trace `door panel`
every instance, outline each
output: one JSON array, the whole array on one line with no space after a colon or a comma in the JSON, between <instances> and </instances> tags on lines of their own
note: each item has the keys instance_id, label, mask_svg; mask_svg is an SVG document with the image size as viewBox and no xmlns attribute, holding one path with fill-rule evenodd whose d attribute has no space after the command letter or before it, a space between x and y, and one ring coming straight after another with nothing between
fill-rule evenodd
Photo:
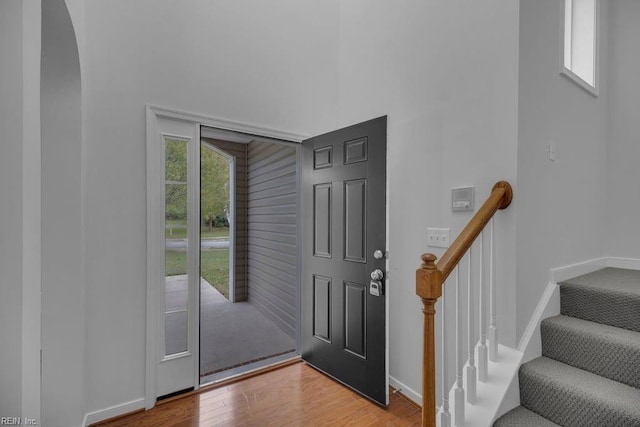
<instances>
[{"instance_id":1,"label":"door panel","mask_svg":"<svg viewBox=\"0 0 640 427\"><path fill-rule=\"evenodd\" d=\"M344 218L344 260L346 261L366 263L366 178L361 180L344 181L345 192L344 209L345 213Z\"/></svg>"},{"instance_id":2,"label":"door panel","mask_svg":"<svg viewBox=\"0 0 640 427\"><path fill-rule=\"evenodd\" d=\"M303 141L301 188L303 238L302 261L303 358L307 362L384 406L388 400L386 362L386 299L383 280L380 284L382 292L377 295L370 293L371 272L377 269L385 271L385 260L373 257L374 250L386 251L386 116Z\"/></svg>"},{"instance_id":3,"label":"door panel","mask_svg":"<svg viewBox=\"0 0 640 427\"><path fill-rule=\"evenodd\" d=\"M314 185L314 218L313 222L314 226L314 256L319 257L331 258L331 191L332 183L326 183L324 184L318 184Z\"/></svg>"},{"instance_id":4,"label":"door panel","mask_svg":"<svg viewBox=\"0 0 640 427\"><path fill-rule=\"evenodd\" d=\"M345 282L344 290L345 294L345 349L359 356L366 358L366 331L365 327L366 323L366 287L357 283Z\"/></svg>"},{"instance_id":5,"label":"door panel","mask_svg":"<svg viewBox=\"0 0 640 427\"><path fill-rule=\"evenodd\" d=\"M331 298L331 279L326 277L314 275L313 277L314 285L313 313L314 317L313 324L313 336L329 343L331 342L330 326L331 320L330 304Z\"/></svg>"}]
</instances>

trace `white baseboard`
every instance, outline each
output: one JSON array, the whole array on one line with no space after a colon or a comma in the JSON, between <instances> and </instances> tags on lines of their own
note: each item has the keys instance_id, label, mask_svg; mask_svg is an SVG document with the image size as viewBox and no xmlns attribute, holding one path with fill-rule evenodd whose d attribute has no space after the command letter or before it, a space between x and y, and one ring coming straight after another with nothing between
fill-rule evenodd
<instances>
[{"instance_id":1,"label":"white baseboard","mask_svg":"<svg viewBox=\"0 0 640 427\"><path fill-rule=\"evenodd\" d=\"M416 405L421 406L422 404L422 398L421 394L412 389L399 381L395 378L389 375L389 385L393 387L406 397L415 403Z\"/></svg>"},{"instance_id":2,"label":"white baseboard","mask_svg":"<svg viewBox=\"0 0 640 427\"><path fill-rule=\"evenodd\" d=\"M549 282L556 284L565 280L596 271L603 268L607 267L607 258L602 257L561 267L554 268L550 270Z\"/></svg>"},{"instance_id":3,"label":"white baseboard","mask_svg":"<svg viewBox=\"0 0 640 427\"><path fill-rule=\"evenodd\" d=\"M627 258L613 257L607 257L606 260L606 267L610 267L635 270L640 270L640 259Z\"/></svg>"},{"instance_id":4,"label":"white baseboard","mask_svg":"<svg viewBox=\"0 0 640 427\"><path fill-rule=\"evenodd\" d=\"M141 398L132 401L113 406L92 412L86 414L82 423L83 427L111 418L126 414L137 410L145 408L145 398Z\"/></svg>"},{"instance_id":5,"label":"white baseboard","mask_svg":"<svg viewBox=\"0 0 640 427\"><path fill-rule=\"evenodd\" d=\"M554 316L560 314L560 305L559 288L556 283L550 282L547 286L529 322L517 347L518 351L525 353L525 360L527 355L531 351L532 340L540 341L540 331L539 326L541 321L548 317ZM541 355L541 348L538 355Z\"/></svg>"},{"instance_id":6,"label":"white baseboard","mask_svg":"<svg viewBox=\"0 0 640 427\"><path fill-rule=\"evenodd\" d=\"M557 283L579 276L593 272L606 267L610 267L636 270L640 270L640 259L617 257L603 257L564 266L554 268L550 270L549 282L558 284Z\"/></svg>"}]
</instances>

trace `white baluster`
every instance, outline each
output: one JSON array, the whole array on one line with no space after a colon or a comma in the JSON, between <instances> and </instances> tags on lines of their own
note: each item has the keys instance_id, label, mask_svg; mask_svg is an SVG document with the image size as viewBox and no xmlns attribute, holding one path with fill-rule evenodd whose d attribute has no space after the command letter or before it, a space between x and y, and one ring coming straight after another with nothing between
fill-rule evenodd
<instances>
[{"instance_id":1,"label":"white baluster","mask_svg":"<svg viewBox=\"0 0 640 427\"><path fill-rule=\"evenodd\" d=\"M447 286L444 285L441 299L441 303L442 343L442 408L440 416L440 427L450 427L451 423L451 415L449 411L449 400L448 365L448 358L446 342L447 342L446 299L446 292Z\"/></svg>"},{"instance_id":2,"label":"white baluster","mask_svg":"<svg viewBox=\"0 0 640 427\"><path fill-rule=\"evenodd\" d=\"M491 221L490 236L490 259L489 263L490 271L489 269L490 301L490 314L489 337L489 360L493 362L497 362L498 344L498 333L496 325L496 295L495 276L494 272L495 268L494 253L494 221L492 217Z\"/></svg>"},{"instance_id":3,"label":"white baluster","mask_svg":"<svg viewBox=\"0 0 640 427\"><path fill-rule=\"evenodd\" d=\"M461 288L459 278L459 266L456 266L456 386L454 394L455 400L455 426L460 427L464 426L465 410L465 403L463 383L463 358L462 351L463 347L462 320L462 301Z\"/></svg>"},{"instance_id":4,"label":"white baluster","mask_svg":"<svg viewBox=\"0 0 640 427\"><path fill-rule=\"evenodd\" d=\"M474 340L475 335L474 314L474 304L472 280L471 276L472 264L472 249L470 246L468 254L468 272L467 276L468 304L468 365L466 369L467 389L467 402L474 405L476 401L476 370L474 356L474 349L475 345Z\"/></svg>"},{"instance_id":5,"label":"white baluster","mask_svg":"<svg viewBox=\"0 0 640 427\"><path fill-rule=\"evenodd\" d=\"M487 378L488 365L486 339L486 322L487 314L486 316L485 289L483 275L483 266L484 262L483 257L483 240L484 232L482 232L480 236L479 253L479 291L480 295L479 312L480 334L480 342L478 346L478 379L482 382L486 382Z\"/></svg>"}]
</instances>

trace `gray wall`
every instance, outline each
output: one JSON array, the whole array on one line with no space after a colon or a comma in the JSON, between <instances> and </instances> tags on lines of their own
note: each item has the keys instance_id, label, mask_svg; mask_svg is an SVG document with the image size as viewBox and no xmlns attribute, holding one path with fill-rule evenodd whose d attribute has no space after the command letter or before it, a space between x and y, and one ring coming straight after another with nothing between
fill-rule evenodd
<instances>
[{"instance_id":1,"label":"gray wall","mask_svg":"<svg viewBox=\"0 0 640 427\"><path fill-rule=\"evenodd\" d=\"M248 148L247 144L237 143L222 141L206 138L201 138L205 141L217 147L226 153L235 157L235 222L235 275L234 302L247 301L247 261L246 257L247 245L247 154Z\"/></svg>"},{"instance_id":2,"label":"gray wall","mask_svg":"<svg viewBox=\"0 0 640 427\"><path fill-rule=\"evenodd\" d=\"M640 227L638 227L638 212L640 208L640 193L637 186L640 181L640 170L637 165L640 158L640 127L637 120L640 115L640 83L637 76L640 71L640 52L637 48L637 44L640 39L640 3L636 0L619 0L608 3L611 11L609 20L610 40L609 45L601 45L601 49L609 50L611 68L607 88L610 96L609 109L607 184L607 219L606 224L607 256L638 258L640 253Z\"/></svg>"},{"instance_id":3,"label":"gray wall","mask_svg":"<svg viewBox=\"0 0 640 427\"><path fill-rule=\"evenodd\" d=\"M419 390L420 344L421 313L413 278L420 254L426 250L425 226L453 226L452 215L446 212L449 188L473 183L486 195L496 178L514 179L517 124L518 3L493 0L480 2L422 1L379 1L286 1L208 2L77 0L67 2L84 6L84 13L72 13L80 44L92 47L82 52L87 141L81 165L86 172L84 187L86 323L86 412L99 411L144 397L146 270L145 102L290 132L313 135L388 113L389 241L391 275L389 318L390 374L407 388ZM503 271L513 265L515 243L503 245L507 257L496 273L510 281L516 276ZM79 348L74 338L61 333L58 343L73 352ZM498 316L506 338L513 325L512 316ZM76 169L78 160L72 156L59 167ZM155 24L169 20L176 24L171 31ZM52 196L67 197L66 189L58 188ZM516 238L512 228L505 228L505 236ZM305 72L300 73L300 58L304 58ZM72 302L60 306L65 312Z\"/></svg>"},{"instance_id":4,"label":"gray wall","mask_svg":"<svg viewBox=\"0 0 640 427\"><path fill-rule=\"evenodd\" d=\"M86 176L86 265L87 367L86 383L87 413L144 398L145 383L146 229L145 121L144 106L149 103L284 131L314 135L335 124L337 115L337 1L277 1L249 0L243 2L144 0L129 1L96 0L82 3L85 33L79 31L81 43L87 46L84 73L86 109L86 155L82 165L88 172ZM74 351L77 345L61 334L60 343ZM64 167L76 167L76 159L70 158ZM300 58L304 58L305 72L300 72ZM100 412L94 418L107 417L108 413ZM157 22L171 22L170 29ZM119 410L134 410L134 405ZM301 99L314 101L301 104Z\"/></svg>"},{"instance_id":5,"label":"gray wall","mask_svg":"<svg viewBox=\"0 0 640 427\"><path fill-rule=\"evenodd\" d=\"M21 416L22 373L22 343L21 339L22 327L22 138L22 4L19 0L0 1L0 72L0 128L2 132L0 143L0 217L3 221L0 225L0 311L0 334L3 344L0 349L0 416Z\"/></svg>"},{"instance_id":6,"label":"gray wall","mask_svg":"<svg viewBox=\"0 0 640 427\"><path fill-rule=\"evenodd\" d=\"M33 418L40 422L40 349L41 271L40 202L41 198L40 114L41 0L8 0L0 2L0 84L0 202L0 327L2 343L0 350L0 416Z\"/></svg>"},{"instance_id":7,"label":"gray wall","mask_svg":"<svg viewBox=\"0 0 640 427\"><path fill-rule=\"evenodd\" d=\"M292 146L252 141L249 145L248 158L248 245L247 249L249 301L291 336L295 338L295 304L297 273L297 195L296 148Z\"/></svg>"},{"instance_id":8,"label":"gray wall","mask_svg":"<svg viewBox=\"0 0 640 427\"><path fill-rule=\"evenodd\" d=\"M604 243L609 232L605 232L606 203L607 121L609 94L606 87L608 64L607 14L610 2L601 2L600 45L600 95L596 98L560 73L560 7L556 0L522 1L520 3L520 47L518 125L518 185L514 194L518 204L516 257L517 261L517 336L521 337L548 282L550 269L605 256ZM556 145L556 161L550 161L546 146L552 139Z\"/></svg>"},{"instance_id":9,"label":"gray wall","mask_svg":"<svg viewBox=\"0 0 640 427\"><path fill-rule=\"evenodd\" d=\"M84 214L85 178L83 167L84 146L82 140L81 77L79 55L74 29L64 0L48 0L42 2L41 116L42 144L42 414L41 426L76 426L81 424L85 411L85 337L85 299L86 295ZM107 275L112 283L122 272L113 269ZM117 305L108 308L112 316L121 308Z\"/></svg>"}]
</instances>

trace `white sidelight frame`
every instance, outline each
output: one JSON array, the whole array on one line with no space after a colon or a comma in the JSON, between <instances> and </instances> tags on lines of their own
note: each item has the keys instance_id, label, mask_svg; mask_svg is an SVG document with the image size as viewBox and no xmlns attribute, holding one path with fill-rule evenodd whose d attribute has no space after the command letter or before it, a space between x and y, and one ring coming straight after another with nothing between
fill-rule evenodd
<instances>
[{"instance_id":1,"label":"white sidelight frame","mask_svg":"<svg viewBox=\"0 0 640 427\"><path fill-rule=\"evenodd\" d=\"M199 315L200 303L198 290L200 285L199 274L199 238L189 238L188 249L192 255L188 257L189 285L190 289L189 302L188 351L164 358L164 336L160 336L164 329L160 321L164 321L164 296L159 291L164 288L164 153L162 132L178 139L190 139L192 143L190 161L199 166L199 158L201 139L201 126L221 129L258 137L262 136L268 138L299 143L309 136L287 132L165 107L146 104L147 183L147 285L146 342L145 409L154 408L159 393L158 386L161 363L173 363L179 360L188 361L188 375L182 371L170 381L181 381L188 385L173 391L188 388L199 389ZM188 222L190 236L199 236L199 168L192 167L191 177L194 181L190 191L197 193L191 194L188 210L195 219ZM191 129L182 135L162 129L165 123L176 123L180 129Z\"/></svg>"},{"instance_id":2,"label":"white sidelight frame","mask_svg":"<svg viewBox=\"0 0 640 427\"><path fill-rule=\"evenodd\" d=\"M147 151L147 355L147 391L144 404L148 408L154 406L156 397L192 387L192 378L193 366L198 366L199 350L198 327L199 305L199 280L198 239L189 238L187 248L187 346L185 351L169 355L165 354L165 195L165 155L166 139L173 139L187 142L188 183L187 188L187 237L195 236L194 229L199 231L198 209L199 205L199 171L192 166L199 163L199 152L200 128L196 124L154 115L152 111L148 110L147 123L148 128Z\"/></svg>"}]
</instances>

